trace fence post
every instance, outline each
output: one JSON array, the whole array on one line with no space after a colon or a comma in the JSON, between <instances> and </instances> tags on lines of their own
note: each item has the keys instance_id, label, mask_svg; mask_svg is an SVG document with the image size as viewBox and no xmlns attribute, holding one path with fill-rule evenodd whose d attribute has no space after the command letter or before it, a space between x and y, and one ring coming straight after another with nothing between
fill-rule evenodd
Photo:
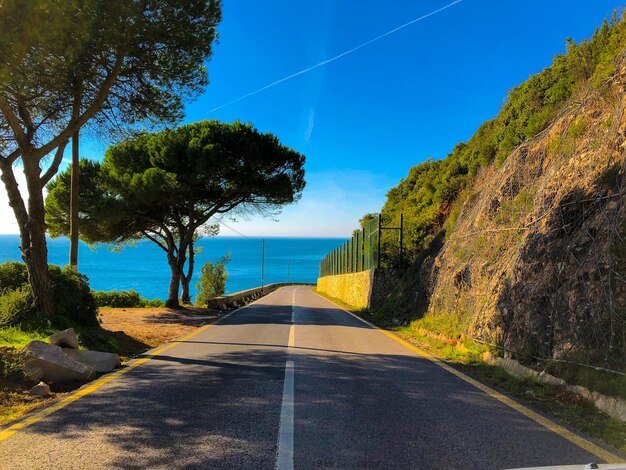
<instances>
[{"instance_id":1,"label":"fence post","mask_svg":"<svg viewBox=\"0 0 626 470\"><path fill-rule=\"evenodd\" d=\"M378 217L378 225L377 256L377 268L380 269L381 265L381 236L382 232L381 227L381 215L379 212Z\"/></svg>"},{"instance_id":2,"label":"fence post","mask_svg":"<svg viewBox=\"0 0 626 470\"><path fill-rule=\"evenodd\" d=\"M400 217L400 224L399 235L400 255L400 264L400 269L404 268L403 267L403 215L401 212Z\"/></svg>"},{"instance_id":3,"label":"fence post","mask_svg":"<svg viewBox=\"0 0 626 470\"><path fill-rule=\"evenodd\" d=\"M365 227L364 227L362 232L361 241L362 250L361 255L361 270L365 270Z\"/></svg>"}]
</instances>

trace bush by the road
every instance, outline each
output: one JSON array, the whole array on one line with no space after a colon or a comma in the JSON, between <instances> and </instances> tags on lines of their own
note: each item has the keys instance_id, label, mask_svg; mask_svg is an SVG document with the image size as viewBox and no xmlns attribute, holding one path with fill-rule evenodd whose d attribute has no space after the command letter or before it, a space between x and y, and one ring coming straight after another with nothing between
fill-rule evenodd
<instances>
[{"instance_id":1,"label":"bush by the road","mask_svg":"<svg viewBox=\"0 0 626 470\"><path fill-rule=\"evenodd\" d=\"M13 290L5 290L0 297L0 328L19 326L24 329L28 330L35 329L43 324L43 319L34 308L30 288L23 286Z\"/></svg>"},{"instance_id":2,"label":"bush by the road","mask_svg":"<svg viewBox=\"0 0 626 470\"><path fill-rule=\"evenodd\" d=\"M223 295L225 291L226 282L228 277L228 273L226 266L230 260L232 254L228 253L217 260L214 265L211 261L206 262L201 269L201 277L196 286L199 291L195 301L196 305L206 305L210 299Z\"/></svg>"},{"instance_id":3,"label":"bush by the road","mask_svg":"<svg viewBox=\"0 0 626 470\"><path fill-rule=\"evenodd\" d=\"M163 301L159 299L154 299L150 300L143 297L136 291L131 289L127 291L93 291L96 303L98 307L127 308L156 307L163 307Z\"/></svg>"},{"instance_id":4,"label":"bush by the road","mask_svg":"<svg viewBox=\"0 0 626 470\"><path fill-rule=\"evenodd\" d=\"M83 325L97 325L97 308L95 300L90 290L87 277L67 267L63 268L55 265L49 265L50 287L55 308L54 317L48 320L53 326L64 327L74 324ZM34 308L26 267L23 263L15 262L0 263L0 327L15 326L20 326L24 329L34 329L46 322Z\"/></svg>"}]
</instances>

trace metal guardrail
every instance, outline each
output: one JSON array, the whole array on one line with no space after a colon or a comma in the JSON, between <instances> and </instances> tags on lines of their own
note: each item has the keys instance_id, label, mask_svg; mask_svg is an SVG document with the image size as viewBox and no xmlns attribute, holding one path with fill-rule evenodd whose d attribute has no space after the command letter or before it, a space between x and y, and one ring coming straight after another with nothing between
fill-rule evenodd
<instances>
[{"instance_id":1,"label":"metal guardrail","mask_svg":"<svg viewBox=\"0 0 626 470\"><path fill-rule=\"evenodd\" d=\"M295 285L314 285L311 283L306 283L289 282L285 283L273 283L258 287L241 291L231 294L210 299L207 304L207 308L221 310L225 310L242 306L263 296L266 295L280 287Z\"/></svg>"}]
</instances>

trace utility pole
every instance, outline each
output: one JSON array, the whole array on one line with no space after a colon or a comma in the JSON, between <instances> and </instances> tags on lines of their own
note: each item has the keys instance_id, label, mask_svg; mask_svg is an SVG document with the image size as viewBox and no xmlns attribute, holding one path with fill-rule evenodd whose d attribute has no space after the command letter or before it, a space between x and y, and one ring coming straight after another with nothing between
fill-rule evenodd
<instances>
[{"instance_id":1,"label":"utility pole","mask_svg":"<svg viewBox=\"0 0 626 470\"><path fill-rule=\"evenodd\" d=\"M288 259L288 264L287 281L289 284L290 280L290 256Z\"/></svg>"},{"instance_id":2,"label":"utility pole","mask_svg":"<svg viewBox=\"0 0 626 470\"><path fill-rule=\"evenodd\" d=\"M264 239L262 239L262 253L261 276L261 288L263 291L264 285L264 245Z\"/></svg>"}]
</instances>

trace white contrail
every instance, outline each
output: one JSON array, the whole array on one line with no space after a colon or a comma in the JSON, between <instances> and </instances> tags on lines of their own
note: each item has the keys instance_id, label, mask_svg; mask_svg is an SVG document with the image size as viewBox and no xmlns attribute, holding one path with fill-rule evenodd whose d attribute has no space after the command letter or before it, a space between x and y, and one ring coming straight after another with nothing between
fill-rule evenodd
<instances>
[{"instance_id":1,"label":"white contrail","mask_svg":"<svg viewBox=\"0 0 626 470\"><path fill-rule=\"evenodd\" d=\"M212 113L220 109L245 99L284 82L301 75L339 59L373 43L409 26L441 12L463 1L464 0L455 0L455 1L429 13L408 22L389 31L330 58L292 74L275 81L256 90L248 93L214 108L208 111L206 114Z\"/></svg>"}]
</instances>

